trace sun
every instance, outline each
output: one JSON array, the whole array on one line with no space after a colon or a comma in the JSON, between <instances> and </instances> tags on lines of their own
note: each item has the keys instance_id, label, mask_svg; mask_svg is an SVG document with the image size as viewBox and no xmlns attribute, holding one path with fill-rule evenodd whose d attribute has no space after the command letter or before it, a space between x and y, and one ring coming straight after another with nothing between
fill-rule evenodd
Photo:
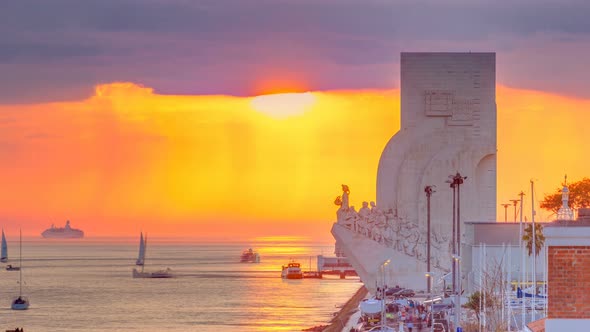
<instances>
[{"instance_id":1,"label":"sun","mask_svg":"<svg viewBox=\"0 0 590 332\"><path fill-rule=\"evenodd\" d=\"M275 118L284 118L302 114L313 106L316 101L316 96L311 92L306 92L302 93L285 93L265 95L257 96L252 98L251 103L252 108L259 112L260 112Z\"/></svg>"}]
</instances>

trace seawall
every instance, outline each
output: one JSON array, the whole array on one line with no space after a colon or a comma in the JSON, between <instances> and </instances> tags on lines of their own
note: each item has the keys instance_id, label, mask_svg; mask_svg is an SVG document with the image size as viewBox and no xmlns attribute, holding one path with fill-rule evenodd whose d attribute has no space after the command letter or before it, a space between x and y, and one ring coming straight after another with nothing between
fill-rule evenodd
<instances>
[{"instance_id":1,"label":"seawall","mask_svg":"<svg viewBox=\"0 0 590 332\"><path fill-rule=\"evenodd\" d=\"M367 296L368 292L367 288L363 285L344 305L334 318L330 321L330 325L323 330L323 332L341 332L348 322L348 321L358 308L360 302Z\"/></svg>"}]
</instances>

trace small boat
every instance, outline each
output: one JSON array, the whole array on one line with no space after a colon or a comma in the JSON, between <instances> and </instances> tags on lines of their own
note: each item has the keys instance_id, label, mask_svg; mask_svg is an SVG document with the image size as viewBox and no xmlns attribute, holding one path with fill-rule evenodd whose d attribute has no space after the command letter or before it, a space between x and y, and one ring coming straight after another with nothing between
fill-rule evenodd
<instances>
[{"instance_id":1,"label":"small boat","mask_svg":"<svg viewBox=\"0 0 590 332\"><path fill-rule=\"evenodd\" d=\"M163 270L159 270L154 272L150 272L144 271L144 267L146 254L147 244L147 233L145 239L142 233L140 233L140 240L139 253L138 257L136 261L136 265L141 266L141 271L133 267L132 274L133 278L173 278L174 274L170 268L167 268Z\"/></svg>"},{"instance_id":2,"label":"small boat","mask_svg":"<svg viewBox=\"0 0 590 332\"><path fill-rule=\"evenodd\" d=\"M22 294L22 270L23 269L19 268L19 293L18 297L13 300L11 305L11 309L14 310L27 310L29 306L29 302L28 298L24 297ZM21 268L22 266L22 232L21 230L20 237L20 250L19 257Z\"/></svg>"},{"instance_id":3,"label":"small boat","mask_svg":"<svg viewBox=\"0 0 590 332\"><path fill-rule=\"evenodd\" d=\"M240 258L240 262L246 262L255 263L259 263L260 261L260 257L258 253L252 250L254 249L251 248L247 250L245 250L243 251Z\"/></svg>"},{"instance_id":4,"label":"small boat","mask_svg":"<svg viewBox=\"0 0 590 332\"><path fill-rule=\"evenodd\" d=\"M20 267L16 266L11 266L13 265L9 264L6 266L6 270L9 271L20 271Z\"/></svg>"},{"instance_id":5,"label":"small boat","mask_svg":"<svg viewBox=\"0 0 590 332\"><path fill-rule=\"evenodd\" d=\"M2 230L1 249L0 258L0 262L5 263L8 261L7 248L7 244L3 228Z\"/></svg>"},{"instance_id":6,"label":"small boat","mask_svg":"<svg viewBox=\"0 0 590 332\"><path fill-rule=\"evenodd\" d=\"M300 264L292 261L285 266L282 266L282 272L281 274L282 278L287 279L303 279L303 275Z\"/></svg>"},{"instance_id":7,"label":"small boat","mask_svg":"<svg viewBox=\"0 0 590 332\"><path fill-rule=\"evenodd\" d=\"M134 268L133 271L133 278L173 278L174 276L171 269L167 268L163 270L159 270L154 272L138 271L138 270Z\"/></svg>"},{"instance_id":8,"label":"small boat","mask_svg":"<svg viewBox=\"0 0 590 332\"><path fill-rule=\"evenodd\" d=\"M69 219L67 220L65 226L66 227L56 227L52 224L50 228L43 231L41 235L45 238L57 238L62 239L83 238L84 234L83 230L71 228Z\"/></svg>"},{"instance_id":9,"label":"small boat","mask_svg":"<svg viewBox=\"0 0 590 332\"><path fill-rule=\"evenodd\" d=\"M27 297L21 296L19 296L15 299L14 299L11 305L11 309L14 310L27 310L29 306L29 301Z\"/></svg>"}]
</instances>

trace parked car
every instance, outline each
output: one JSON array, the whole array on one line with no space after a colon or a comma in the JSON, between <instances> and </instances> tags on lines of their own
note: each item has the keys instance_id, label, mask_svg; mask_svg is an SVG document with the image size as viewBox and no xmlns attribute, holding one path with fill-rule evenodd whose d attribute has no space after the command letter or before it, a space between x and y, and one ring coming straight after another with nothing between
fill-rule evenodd
<instances>
[{"instance_id":1,"label":"parked car","mask_svg":"<svg viewBox=\"0 0 590 332\"><path fill-rule=\"evenodd\" d=\"M415 296L415 292L413 290L409 289L402 289L394 294L394 296L399 297L413 297Z\"/></svg>"},{"instance_id":2,"label":"parked car","mask_svg":"<svg viewBox=\"0 0 590 332\"><path fill-rule=\"evenodd\" d=\"M400 287L391 287L387 289L386 288L385 295L388 296L392 296L396 294L398 292L404 289Z\"/></svg>"}]
</instances>

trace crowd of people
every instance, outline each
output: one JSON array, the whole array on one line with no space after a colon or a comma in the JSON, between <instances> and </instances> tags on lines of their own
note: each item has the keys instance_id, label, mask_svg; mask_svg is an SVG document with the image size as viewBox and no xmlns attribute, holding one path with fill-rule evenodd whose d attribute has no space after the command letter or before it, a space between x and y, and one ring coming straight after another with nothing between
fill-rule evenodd
<instances>
[{"instance_id":1,"label":"crowd of people","mask_svg":"<svg viewBox=\"0 0 590 332\"><path fill-rule=\"evenodd\" d=\"M386 300L385 309L385 313L386 325L391 327L396 326L402 326L403 330L409 332L430 331L430 327L432 322L431 306L419 302L409 297L398 295L403 293L401 290L392 295L387 294L390 289L384 288L379 288L375 299L380 300L384 298ZM361 315L359 322L360 329L356 331L363 331L375 326L381 325L381 316L373 315ZM435 314L434 317L440 319L439 314ZM396 285L395 289L400 288Z\"/></svg>"}]
</instances>

